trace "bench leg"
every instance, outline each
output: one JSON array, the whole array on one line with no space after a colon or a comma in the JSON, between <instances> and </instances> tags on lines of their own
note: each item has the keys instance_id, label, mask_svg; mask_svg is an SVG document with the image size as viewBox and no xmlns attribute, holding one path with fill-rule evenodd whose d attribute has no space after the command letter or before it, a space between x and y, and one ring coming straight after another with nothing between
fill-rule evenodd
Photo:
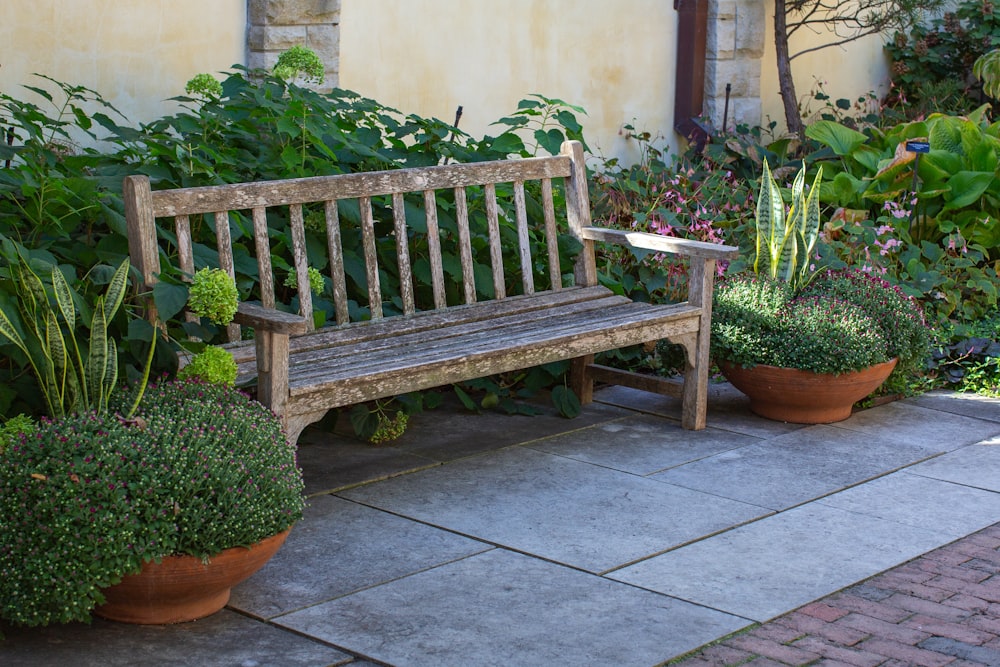
<instances>
[{"instance_id":1,"label":"bench leg","mask_svg":"<svg viewBox=\"0 0 1000 667\"><path fill-rule=\"evenodd\" d=\"M708 375L708 363L699 363L693 366L687 363L684 374L682 397L682 407L681 424L684 429L693 430L700 430L705 428L707 419ZM699 344L703 337L699 336Z\"/></svg>"},{"instance_id":2,"label":"bench leg","mask_svg":"<svg viewBox=\"0 0 1000 667\"><path fill-rule=\"evenodd\" d=\"M689 270L689 289L688 300L689 304L700 307L699 329L693 345L686 345L689 362L685 372L682 400L682 427L691 430L705 429L706 421L708 386L708 372L710 365L710 346L713 285L716 263L711 259L697 260L692 258Z\"/></svg>"},{"instance_id":3,"label":"bench leg","mask_svg":"<svg viewBox=\"0 0 1000 667\"><path fill-rule=\"evenodd\" d=\"M282 417L282 424L288 442L292 444L296 444L303 430L310 425L320 420L327 414L328 410L320 410L303 414Z\"/></svg>"},{"instance_id":4,"label":"bench leg","mask_svg":"<svg viewBox=\"0 0 1000 667\"><path fill-rule=\"evenodd\" d=\"M587 356L575 358L571 360L571 364L569 378L569 387L577 396L582 406L593 402L593 379L588 366L593 364L595 359L594 355L587 355Z\"/></svg>"}]
</instances>

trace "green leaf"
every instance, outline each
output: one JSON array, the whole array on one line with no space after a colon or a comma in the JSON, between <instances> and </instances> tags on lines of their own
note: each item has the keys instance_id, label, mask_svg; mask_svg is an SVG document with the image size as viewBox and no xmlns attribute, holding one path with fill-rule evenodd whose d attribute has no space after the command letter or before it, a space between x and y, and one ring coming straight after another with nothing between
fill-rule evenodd
<instances>
[{"instance_id":1,"label":"green leaf","mask_svg":"<svg viewBox=\"0 0 1000 667\"><path fill-rule=\"evenodd\" d=\"M947 181L952 197L944 206L944 210L954 210L969 206L975 203L989 187L994 178L994 174L990 172L961 171L956 173Z\"/></svg>"},{"instance_id":2,"label":"green leaf","mask_svg":"<svg viewBox=\"0 0 1000 667\"><path fill-rule=\"evenodd\" d=\"M506 132L494 139L491 145L492 150L505 155L511 155L518 154L524 150L524 144L520 137L515 134L510 132Z\"/></svg>"},{"instance_id":3,"label":"green leaf","mask_svg":"<svg viewBox=\"0 0 1000 667\"><path fill-rule=\"evenodd\" d=\"M574 392L564 385L556 385L552 391L552 399L553 403L561 415L567 418L573 418L579 415L582 409L580 401Z\"/></svg>"},{"instance_id":4,"label":"green leaf","mask_svg":"<svg viewBox=\"0 0 1000 667\"><path fill-rule=\"evenodd\" d=\"M71 332L76 328L76 311L73 303L71 290L62 273L57 266L52 269L52 285L58 307Z\"/></svg>"},{"instance_id":5,"label":"green leaf","mask_svg":"<svg viewBox=\"0 0 1000 667\"><path fill-rule=\"evenodd\" d=\"M104 298L100 296L95 304L93 320L91 324L91 332L89 352L87 363L87 372L84 382L87 389L87 394L94 391L94 398L98 407L103 401L103 382L108 360L109 349L107 333L107 322L104 318Z\"/></svg>"},{"instance_id":6,"label":"green leaf","mask_svg":"<svg viewBox=\"0 0 1000 667\"><path fill-rule=\"evenodd\" d=\"M552 155L558 155L565 137L562 131L556 128L552 128L547 131L537 130L534 132L534 136L539 145Z\"/></svg>"},{"instance_id":7,"label":"green leaf","mask_svg":"<svg viewBox=\"0 0 1000 667\"><path fill-rule=\"evenodd\" d=\"M867 138L864 134L835 122L826 120L821 120L809 125L806 129L806 136L830 147L838 156L849 155L866 142Z\"/></svg>"},{"instance_id":8,"label":"green leaf","mask_svg":"<svg viewBox=\"0 0 1000 667\"><path fill-rule=\"evenodd\" d=\"M362 403L353 407L349 415L350 420L355 433L360 438L366 440L372 436L378 427L378 415Z\"/></svg>"},{"instance_id":9,"label":"green leaf","mask_svg":"<svg viewBox=\"0 0 1000 667\"><path fill-rule=\"evenodd\" d=\"M0 308L0 335L2 335L15 345L25 354L29 353L22 338L2 308Z\"/></svg>"},{"instance_id":10,"label":"green leaf","mask_svg":"<svg viewBox=\"0 0 1000 667\"><path fill-rule=\"evenodd\" d=\"M104 314L105 321L111 321L123 301L128 279L129 263L128 257L119 265L108 287L105 295Z\"/></svg>"},{"instance_id":11,"label":"green leaf","mask_svg":"<svg viewBox=\"0 0 1000 667\"><path fill-rule=\"evenodd\" d=\"M479 412L479 408L469 395L457 384L453 386L454 392L465 408L473 412Z\"/></svg>"},{"instance_id":12,"label":"green leaf","mask_svg":"<svg viewBox=\"0 0 1000 667\"><path fill-rule=\"evenodd\" d=\"M184 308L188 299L188 288L184 286L174 285L161 280L156 283L153 288L153 298L159 317L164 321L172 318Z\"/></svg>"}]
</instances>

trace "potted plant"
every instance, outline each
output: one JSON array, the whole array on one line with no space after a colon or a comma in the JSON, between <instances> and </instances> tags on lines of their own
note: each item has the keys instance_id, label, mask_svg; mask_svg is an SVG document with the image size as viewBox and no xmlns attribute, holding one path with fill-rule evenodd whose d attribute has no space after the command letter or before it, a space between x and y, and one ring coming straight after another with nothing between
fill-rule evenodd
<instances>
[{"instance_id":1,"label":"potted plant","mask_svg":"<svg viewBox=\"0 0 1000 667\"><path fill-rule=\"evenodd\" d=\"M900 378L918 367L925 360L929 347L929 335L919 303L885 280L857 270L815 270L810 261L819 233L819 190L821 170L806 193L804 167L792 185L792 201L786 215L783 199L766 163L757 205L755 257L753 268L720 281L713 299L712 348L714 358L728 380L750 398L752 411L768 418L799 423L828 423L848 418L854 403L876 390L894 371Z\"/></svg>"},{"instance_id":2,"label":"potted plant","mask_svg":"<svg viewBox=\"0 0 1000 667\"><path fill-rule=\"evenodd\" d=\"M92 611L111 619L142 623L169 623L202 617L225 606L231 586L252 574L279 548L293 523L301 517L303 481L294 453L275 414L233 387L237 366L227 351L210 347L196 357L182 378L147 386L153 343L140 381L128 392L117 392L116 348L107 326L122 301L128 274L127 260L118 268L105 294L81 311L92 312L90 328L81 327L79 303L57 267L46 284L22 257L14 257L8 270L19 295L17 311L0 309L0 336L11 341L30 359L50 412L36 427L28 418L4 426L0 449L0 618L27 626L89 619ZM235 287L203 294L193 288L195 306L220 317L235 310Z\"/></svg>"},{"instance_id":3,"label":"potted plant","mask_svg":"<svg viewBox=\"0 0 1000 667\"><path fill-rule=\"evenodd\" d=\"M118 410L74 412L58 419L41 421L36 431L12 440L0 460L0 617L19 624L34 625L89 619L91 611L115 620L146 623L176 622L204 616L226 605L229 588L258 569L279 546L293 523L301 516L303 483L293 450L273 413L232 387L192 379L149 385L132 419L124 419ZM236 574L219 574L213 566L235 561ZM200 574L193 590L177 592L177 585ZM138 591L138 603L127 598Z\"/></svg>"}]
</instances>

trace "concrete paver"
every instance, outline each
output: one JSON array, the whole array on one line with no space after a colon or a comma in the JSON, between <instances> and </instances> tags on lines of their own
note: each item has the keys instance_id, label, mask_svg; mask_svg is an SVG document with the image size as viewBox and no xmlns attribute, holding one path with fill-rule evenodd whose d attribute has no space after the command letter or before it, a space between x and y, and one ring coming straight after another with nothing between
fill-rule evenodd
<instances>
[{"instance_id":1,"label":"concrete paver","mask_svg":"<svg viewBox=\"0 0 1000 667\"><path fill-rule=\"evenodd\" d=\"M490 545L328 495L312 498L302 520L291 533L279 553L254 577L233 591L229 606L261 618L271 618L491 549Z\"/></svg>"},{"instance_id":2,"label":"concrete paver","mask_svg":"<svg viewBox=\"0 0 1000 667\"><path fill-rule=\"evenodd\" d=\"M809 504L749 524L657 556L610 574L615 579L758 621L764 621L951 541L954 536L816 504Z\"/></svg>"},{"instance_id":3,"label":"concrete paver","mask_svg":"<svg viewBox=\"0 0 1000 667\"><path fill-rule=\"evenodd\" d=\"M832 426L818 425L803 428L791 433L675 467L653 477L659 480L777 510L786 509L939 454L946 450L930 444L912 444L894 438L873 438L869 434Z\"/></svg>"},{"instance_id":4,"label":"concrete paver","mask_svg":"<svg viewBox=\"0 0 1000 667\"><path fill-rule=\"evenodd\" d=\"M276 623L339 646L349 646L363 656L389 664L433 667L483 665L536 665L577 667L581 665L655 665L667 654L680 654L714 638L745 627L750 621L533 558L497 549L276 619Z\"/></svg>"},{"instance_id":5,"label":"concrete paver","mask_svg":"<svg viewBox=\"0 0 1000 667\"><path fill-rule=\"evenodd\" d=\"M106 622L35 629L2 628L8 639L0 644L1 665L220 665L244 667L315 665L658 665L721 638L685 660L682 665L820 665L993 664L1000 647L1000 401L940 392L863 411L834 426L809 427L771 422L750 414L744 397L727 385L712 386L707 430L692 434L679 429L677 401L620 388L605 389L578 420L478 415L447 409L416 416L407 435L390 447L370 448L338 433L307 431L300 443L300 461L313 499L307 515L269 566L234 591L228 611L194 623L148 629Z\"/></svg>"},{"instance_id":6,"label":"concrete paver","mask_svg":"<svg viewBox=\"0 0 1000 667\"><path fill-rule=\"evenodd\" d=\"M339 493L343 497L491 543L593 572L605 571L770 513L766 509L518 446Z\"/></svg>"}]
</instances>

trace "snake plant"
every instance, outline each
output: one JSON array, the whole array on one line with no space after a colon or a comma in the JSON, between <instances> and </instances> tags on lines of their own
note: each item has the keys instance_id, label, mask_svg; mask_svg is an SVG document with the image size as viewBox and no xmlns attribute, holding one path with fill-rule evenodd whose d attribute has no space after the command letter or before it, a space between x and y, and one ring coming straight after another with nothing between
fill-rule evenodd
<instances>
[{"instance_id":1,"label":"snake plant","mask_svg":"<svg viewBox=\"0 0 1000 667\"><path fill-rule=\"evenodd\" d=\"M0 337L5 338L18 347L27 358L38 381L51 417L60 418L69 413L91 410L101 413L108 409L108 400L118 380L118 359L116 341L108 335L108 325L122 304L127 284L129 263L127 259L117 268L104 294L96 299L89 328L89 341L85 338L72 292L60 269L52 266L50 277L51 292L23 258L10 266L10 274L16 288L18 317L0 307ZM19 320L20 328L13 323Z\"/></svg>"},{"instance_id":2,"label":"snake plant","mask_svg":"<svg viewBox=\"0 0 1000 667\"><path fill-rule=\"evenodd\" d=\"M820 228L819 192L822 175L822 166L818 171L807 194L805 190L805 166L800 170L794 179L791 190L791 201L786 214L783 196L765 158L756 211L756 254L754 264L754 273L766 272L772 279L785 280L794 288L807 283L811 274L810 257L818 239Z\"/></svg>"}]
</instances>

